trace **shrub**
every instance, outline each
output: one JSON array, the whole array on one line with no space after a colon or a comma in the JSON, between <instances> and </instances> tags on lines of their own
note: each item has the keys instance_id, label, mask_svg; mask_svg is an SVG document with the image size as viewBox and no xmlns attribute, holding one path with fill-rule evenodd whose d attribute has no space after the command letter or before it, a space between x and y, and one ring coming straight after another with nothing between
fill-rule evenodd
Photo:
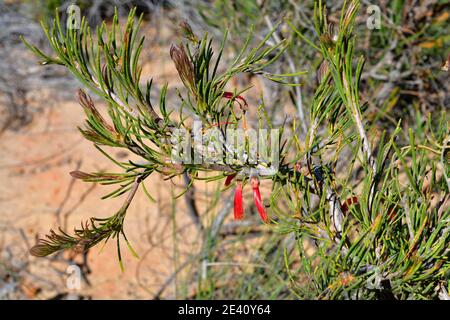
<instances>
[{"instance_id":1,"label":"shrub","mask_svg":"<svg viewBox=\"0 0 450 320\"><path fill-rule=\"evenodd\" d=\"M263 100L254 111L245 98L251 88L230 89L232 79L242 73L263 77L283 87L295 88L302 72L276 73L269 71L274 62L284 55L289 46L298 46L300 42L277 37L278 23L254 48L249 47L254 40L251 32L233 61L223 67L222 54L227 42L226 33L217 51L208 35L197 36L187 23L181 23L183 42L172 46L170 54L185 88L179 92L179 107L170 109L166 104L167 85L161 90L158 104L151 97L152 79L142 86L139 57L144 39L137 36L141 19L136 23L133 9L122 33L116 13L110 30L103 24L97 28L95 38L84 19L80 28L63 31L58 16L52 28L43 28L56 55L47 55L34 46L27 44L45 64L63 65L91 91L108 103L108 119L101 115L88 95L80 90L79 99L86 116L86 124L79 132L121 169L119 173L97 173L71 172L73 177L89 182L119 185L108 197L116 197L127 193L123 206L109 218L92 218L71 234L61 230L52 232L31 249L32 255L43 256L68 248L83 250L115 238L121 262L120 239L124 239L131 252L135 254L123 230L127 209L139 188L149 194L143 183L151 174L161 174L169 178L187 175L191 181L206 179L202 172L208 172L207 181L225 180L225 188L235 188L235 219L244 218L243 187L252 188L255 205L267 229L293 239L293 245L283 248L278 242L271 248L283 256L285 265L284 278L291 283L282 297L333 299L415 299L448 298L450 224L448 207L449 187L449 138L447 117L443 110L438 121L430 117L406 131L400 118L393 129L381 131L367 124L367 105L360 96L361 77L365 61L363 56L355 57L354 28L360 1L345 2L339 21L333 26L321 1L314 6L314 31L318 40L314 42L287 20L294 35L321 57L322 61L317 71L317 84L301 123L297 118L281 127L279 136L269 134L268 129L277 129L268 116L268 109ZM103 150L104 146L127 149L142 158L142 162L118 162ZM214 128L204 141L205 146L196 144L195 119L208 129ZM250 124L257 129L263 129L260 139L270 143L269 151L256 148ZM242 140L236 145L228 140L227 131L242 133ZM271 183L271 193L260 193L259 184L263 180ZM180 154L180 142L194 147L187 154ZM278 152L278 159L263 156L264 151ZM312 253L304 250L307 242L314 242L315 248ZM253 110L258 120L252 123L247 119ZM251 162L256 149L262 161ZM258 280L271 282L263 277Z\"/></svg>"}]
</instances>

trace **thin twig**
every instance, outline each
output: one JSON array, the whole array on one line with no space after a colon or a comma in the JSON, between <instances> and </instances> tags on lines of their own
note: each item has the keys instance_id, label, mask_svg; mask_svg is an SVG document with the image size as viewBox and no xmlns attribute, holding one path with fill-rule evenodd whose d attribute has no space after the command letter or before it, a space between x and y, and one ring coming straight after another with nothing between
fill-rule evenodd
<instances>
[{"instance_id":1,"label":"thin twig","mask_svg":"<svg viewBox=\"0 0 450 320\"><path fill-rule=\"evenodd\" d=\"M189 188L190 189L185 192L184 196L189 215L193 221L195 225L199 230L199 231L203 231L204 228L200 219L200 217L195 198L195 189L194 185L191 185L192 181L187 172L184 172L183 175L184 182L185 184L185 188Z\"/></svg>"},{"instance_id":2,"label":"thin twig","mask_svg":"<svg viewBox=\"0 0 450 320\"><path fill-rule=\"evenodd\" d=\"M305 137L308 130L307 127L306 120L304 112L302 94L300 86L295 86L294 88L296 99L296 104L297 110L301 125L303 138ZM290 55L286 52L285 56L287 60L289 66L292 72L294 73L298 71ZM270 30L273 30L274 27L267 14L264 18L266 23ZM272 36L276 43L277 44L281 43L281 39L275 30L272 35ZM293 78L295 83L299 84L301 79L297 76Z\"/></svg>"}]
</instances>

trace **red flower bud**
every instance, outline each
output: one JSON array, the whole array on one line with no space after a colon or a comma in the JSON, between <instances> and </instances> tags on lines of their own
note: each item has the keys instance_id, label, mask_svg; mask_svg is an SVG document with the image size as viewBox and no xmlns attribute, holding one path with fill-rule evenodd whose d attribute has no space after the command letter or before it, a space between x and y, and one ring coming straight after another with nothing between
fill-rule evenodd
<instances>
[{"instance_id":1,"label":"red flower bud","mask_svg":"<svg viewBox=\"0 0 450 320\"><path fill-rule=\"evenodd\" d=\"M388 213L387 211L388 217L390 222L393 222L395 220L397 213L395 209L395 207L391 207L390 209L389 207Z\"/></svg>"},{"instance_id":2,"label":"red flower bud","mask_svg":"<svg viewBox=\"0 0 450 320\"><path fill-rule=\"evenodd\" d=\"M354 197L349 198L341 205L341 209L344 215L345 214L348 212L349 206L353 204L357 204L358 202L358 198L354 196Z\"/></svg>"},{"instance_id":3,"label":"red flower bud","mask_svg":"<svg viewBox=\"0 0 450 320\"><path fill-rule=\"evenodd\" d=\"M234 218L237 220L243 219L244 218L243 199L242 189L242 185L241 183L237 183L235 192L234 203Z\"/></svg>"},{"instance_id":4,"label":"red flower bud","mask_svg":"<svg viewBox=\"0 0 450 320\"><path fill-rule=\"evenodd\" d=\"M246 99L239 95L235 97L234 98L234 94L231 92L225 91L223 94L223 98L230 99L237 99L241 101L242 101L243 105L238 101L239 104L242 110L244 110L244 111L248 109L248 105Z\"/></svg>"},{"instance_id":5,"label":"red flower bud","mask_svg":"<svg viewBox=\"0 0 450 320\"><path fill-rule=\"evenodd\" d=\"M253 191L254 202L258 210L259 214L261 218L265 224L269 220L267 215L264 209L263 205L259 188L259 183L260 185L258 178L254 177L251 180Z\"/></svg>"},{"instance_id":6,"label":"red flower bud","mask_svg":"<svg viewBox=\"0 0 450 320\"><path fill-rule=\"evenodd\" d=\"M235 172L234 174L232 174L228 176L227 177L224 184L226 188L228 186L229 186L234 178L235 178L236 174Z\"/></svg>"}]
</instances>

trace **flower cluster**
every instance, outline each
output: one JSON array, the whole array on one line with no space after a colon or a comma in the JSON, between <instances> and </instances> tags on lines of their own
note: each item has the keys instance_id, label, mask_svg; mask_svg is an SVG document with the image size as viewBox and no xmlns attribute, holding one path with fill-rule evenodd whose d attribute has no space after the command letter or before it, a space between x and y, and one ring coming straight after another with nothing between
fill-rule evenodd
<instances>
[{"instance_id":1,"label":"flower cluster","mask_svg":"<svg viewBox=\"0 0 450 320\"><path fill-rule=\"evenodd\" d=\"M261 218L263 222L268 223L269 219L263 205L262 199L259 188L260 184L259 178L256 176L252 176L250 179L253 191L253 197L255 205ZM243 181L237 181L236 186L234 200L234 217L236 220L240 220L244 218L243 195ZM225 182L225 186L229 186L231 182L236 176L236 174L228 176Z\"/></svg>"}]
</instances>

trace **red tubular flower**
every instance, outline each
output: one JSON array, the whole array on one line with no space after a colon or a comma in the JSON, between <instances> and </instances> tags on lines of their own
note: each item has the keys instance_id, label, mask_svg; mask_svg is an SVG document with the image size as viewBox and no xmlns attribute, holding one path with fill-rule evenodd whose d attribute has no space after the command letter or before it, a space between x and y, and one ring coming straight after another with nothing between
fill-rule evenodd
<instances>
[{"instance_id":1,"label":"red tubular flower","mask_svg":"<svg viewBox=\"0 0 450 320\"><path fill-rule=\"evenodd\" d=\"M236 186L235 194L234 199L234 216L235 220L239 220L244 218L243 199L242 189L242 185L239 181Z\"/></svg>"},{"instance_id":2,"label":"red tubular flower","mask_svg":"<svg viewBox=\"0 0 450 320\"><path fill-rule=\"evenodd\" d=\"M259 214L261 218L265 224L269 220L263 206L260 192L259 187L259 183L260 185L258 178L254 177L251 180L253 191L254 202L258 210Z\"/></svg>"}]
</instances>

